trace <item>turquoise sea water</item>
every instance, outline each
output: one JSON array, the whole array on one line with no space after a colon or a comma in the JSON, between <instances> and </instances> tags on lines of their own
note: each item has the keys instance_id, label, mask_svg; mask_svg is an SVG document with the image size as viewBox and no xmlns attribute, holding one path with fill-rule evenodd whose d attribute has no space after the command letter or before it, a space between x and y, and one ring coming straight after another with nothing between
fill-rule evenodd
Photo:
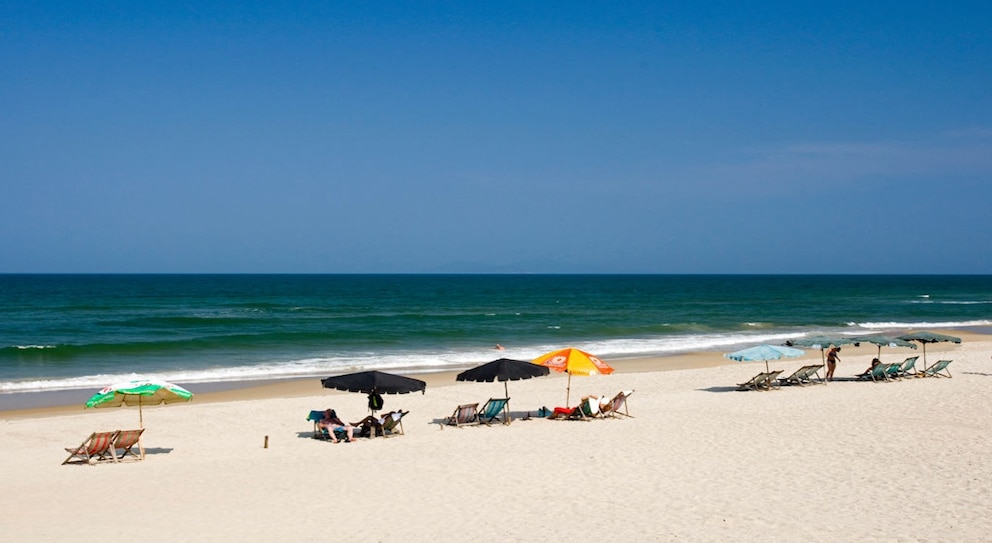
<instances>
[{"instance_id":1,"label":"turquoise sea water","mask_svg":"<svg viewBox=\"0 0 992 543\"><path fill-rule=\"evenodd\" d=\"M328 375L369 368L416 372L463 368L503 356L527 360L554 348L576 346L608 359L707 350L728 351L755 343L779 343L811 333L859 333L916 328L989 327L992 323L992 276L740 276L548 275L0 275L0 393L96 388L135 375L161 377L181 384ZM492 349L497 342L507 347L504 353Z\"/></svg>"}]
</instances>

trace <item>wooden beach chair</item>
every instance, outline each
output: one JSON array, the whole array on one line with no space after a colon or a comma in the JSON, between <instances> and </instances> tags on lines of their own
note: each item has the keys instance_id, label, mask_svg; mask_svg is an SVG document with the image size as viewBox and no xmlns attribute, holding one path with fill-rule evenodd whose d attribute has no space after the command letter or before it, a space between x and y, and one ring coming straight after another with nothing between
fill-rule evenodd
<instances>
[{"instance_id":1,"label":"wooden beach chair","mask_svg":"<svg viewBox=\"0 0 992 543\"><path fill-rule=\"evenodd\" d=\"M925 377L944 377L951 378L952 376L947 368L947 367L953 360L939 360L938 362L923 371L922 374ZM946 372L946 375L942 374L941 371Z\"/></svg>"},{"instance_id":2,"label":"wooden beach chair","mask_svg":"<svg viewBox=\"0 0 992 543\"><path fill-rule=\"evenodd\" d=\"M809 366L803 366L788 376L784 377L778 379L782 385L790 385L795 384L802 385L801 378L803 375L804 377Z\"/></svg>"},{"instance_id":3,"label":"wooden beach chair","mask_svg":"<svg viewBox=\"0 0 992 543\"><path fill-rule=\"evenodd\" d=\"M389 437L395 435L404 435L404 430L402 424L402 418L410 412L400 410L387 414L384 418L382 424L382 433L383 437Z\"/></svg>"},{"instance_id":4,"label":"wooden beach chair","mask_svg":"<svg viewBox=\"0 0 992 543\"><path fill-rule=\"evenodd\" d=\"M826 384L825 379L819 375L820 370L825 366L823 364L809 365L804 383L809 384Z\"/></svg>"},{"instance_id":5,"label":"wooden beach chair","mask_svg":"<svg viewBox=\"0 0 992 543\"><path fill-rule=\"evenodd\" d=\"M782 385L796 385L803 386L816 383L811 379L815 376L818 377L818 372L822 365L806 365L801 367L787 377L782 378L778 378L778 382Z\"/></svg>"},{"instance_id":6,"label":"wooden beach chair","mask_svg":"<svg viewBox=\"0 0 992 543\"><path fill-rule=\"evenodd\" d=\"M738 390L763 390L771 390L773 383L777 383L777 378L782 372L782 370L775 370L777 371L762 372L756 375L744 383L738 383Z\"/></svg>"},{"instance_id":7,"label":"wooden beach chair","mask_svg":"<svg viewBox=\"0 0 992 543\"><path fill-rule=\"evenodd\" d=\"M306 419L313 422L313 439L331 440L331 436L327 429L319 426L319 422L323 420L324 410L311 410ZM342 428L336 428L334 437L340 440L347 440L347 431Z\"/></svg>"},{"instance_id":8,"label":"wooden beach chair","mask_svg":"<svg viewBox=\"0 0 992 543\"><path fill-rule=\"evenodd\" d=\"M460 405L456 408L451 416L446 418L442 421L441 430L447 425L453 425L457 427L479 424L478 415L478 403Z\"/></svg>"},{"instance_id":9,"label":"wooden beach chair","mask_svg":"<svg viewBox=\"0 0 992 543\"><path fill-rule=\"evenodd\" d=\"M601 399L597 396L588 396L583 398L578 407L584 419L593 419L601 416L600 403Z\"/></svg>"},{"instance_id":10,"label":"wooden beach chair","mask_svg":"<svg viewBox=\"0 0 992 543\"><path fill-rule=\"evenodd\" d=\"M127 430L119 431L113 440L114 454L121 460L128 458L135 460L144 460L145 456L144 448L141 439L144 429L142 428L135 430ZM136 444L138 448L137 454L133 449ZM121 449L119 456L115 451Z\"/></svg>"},{"instance_id":11,"label":"wooden beach chair","mask_svg":"<svg viewBox=\"0 0 992 543\"><path fill-rule=\"evenodd\" d=\"M403 428L402 421L403 417L409 413L409 411L396 410L382 413L377 417L373 415L368 416L358 422L353 422L349 424L354 428L354 438L362 437L373 438L379 436L386 437L390 437L394 435L403 435L405 432ZM335 436L347 438L347 431L339 428L335 430Z\"/></svg>"},{"instance_id":12,"label":"wooden beach chair","mask_svg":"<svg viewBox=\"0 0 992 543\"><path fill-rule=\"evenodd\" d=\"M890 380L901 380L902 378L900 374L902 363L892 363L890 364L886 364L885 373L886 377Z\"/></svg>"},{"instance_id":13,"label":"wooden beach chair","mask_svg":"<svg viewBox=\"0 0 992 543\"><path fill-rule=\"evenodd\" d=\"M880 363L862 373L854 376L860 380L870 380L874 382L879 382L888 381L887 372L889 365Z\"/></svg>"},{"instance_id":14,"label":"wooden beach chair","mask_svg":"<svg viewBox=\"0 0 992 543\"><path fill-rule=\"evenodd\" d=\"M915 369L915 365L919 357L920 356L915 356L906 358L900 367L899 374L902 377L917 376L919 372Z\"/></svg>"},{"instance_id":15,"label":"wooden beach chair","mask_svg":"<svg viewBox=\"0 0 992 543\"><path fill-rule=\"evenodd\" d=\"M71 463L78 464L93 464L107 459L108 457L117 463L117 459L113 447L114 440L119 431L111 432L94 432L77 447L65 448L70 454L62 464L63 465Z\"/></svg>"},{"instance_id":16,"label":"wooden beach chair","mask_svg":"<svg viewBox=\"0 0 992 543\"><path fill-rule=\"evenodd\" d=\"M757 390L759 385L765 382L769 374L768 372L761 372L751 378L743 383L737 383L738 389L736 390Z\"/></svg>"},{"instance_id":17,"label":"wooden beach chair","mask_svg":"<svg viewBox=\"0 0 992 543\"><path fill-rule=\"evenodd\" d=\"M601 415L605 418L618 418L620 415L632 418L634 417L628 413L627 400L633 393L633 390L626 391L621 391L607 402L601 403L600 408Z\"/></svg>"}]
</instances>

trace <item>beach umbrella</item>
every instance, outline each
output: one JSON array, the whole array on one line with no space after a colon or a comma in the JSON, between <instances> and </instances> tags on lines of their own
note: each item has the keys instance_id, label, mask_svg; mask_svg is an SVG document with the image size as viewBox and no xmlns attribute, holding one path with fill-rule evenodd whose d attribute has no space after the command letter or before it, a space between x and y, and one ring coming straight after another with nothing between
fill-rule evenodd
<instances>
[{"instance_id":1,"label":"beach umbrella","mask_svg":"<svg viewBox=\"0 0 992 543\"><path fill-rule=\"evenodd\" d=\"M174 403L190 401L193 396L191 392L177 385L162 380L146 379L140 379L114 384L103 388L88 400L84 406L89 407L99 408L108 407L118 407L122 405L139 406L139 425L143 429L143 421L142 406Z\"/></svg>"},{"instance_id":2,"label":"beach umbrella","mask_svg":"<svg viewBox=\"0 0 992 543\"><path fill-rule=\"evenodd\" d=\"M817 348L821 350L821 362L825 364L825 356L824 351L831 346L841 347L843 345L859 343L857 339L847 336L835 336L816 335L790 340L785 345L790 347L795 346Z\"/></svg>"},{"instance_id":3,"label":"beach umbrella","mask_svg":"<svg viewBox=\"0 0 992 543\"><path fill-rule=\"evenodd\" d=\"M491 382L498 381L504 382L505 395L509 399L507 381L528 379L548 375L550 371L549 367L536 365L531 362L501 358L459 373L456 377L457 381Z\"/></svg>"},{"instance_id":4,"label":"beach umbrella","mask_svg":"<svg viewBox=\"0 0 992 543\"><path fill-rule=\"evenodd\" d=\"M926 355L926 344L942 342L961 343L961 339L957 337L936 333L925 331L919 331L912 333L898 336L897 339L908 341L918 342L922 344L923 348L923 356L924 368L927 368Z\"/></svg>"},{"instance_id":5,"label":"beach umbrella","mask_svg":"<svg viewBox=\"0 0 992 543\"><path fill-rule=\"evenodd\" d=\"M534 359L531 363L543 366L555 371L568 373L568 382L566 392L566 406L568 406L570 395L570 379L573 374L583 375L608 374L613 373L613 368L594 355L575 348L566 348L544 354Z\"/></svg>"},{"instance_id":6,"label":"beach umbrella","mask_svg":"<svg viewBox=\"0 0 992 543\"><path fill-rule=\"evenodd\" d=\"M880 354L882 346L895 347L902 347L916 349L917 347L915 344L900 338L881 335L871 335L869 336L860 336L855 339L860 343L870 343L876 345L878 348L878 352L877 356L880 361Z\"/></svg>"},{"instance_id":7,"label":"beach umbrella","mask_svg":"<svg viewBox=\"0 0 992 543\"><path fill-rule=\"evenodd\" d=\"M778 346L764 344L725 354L724 356L736 361L751 361L764 360L766 365L766 372L769 372L768 360L779 359L786 357L797 357L806 354L803 350L785 346Z\"/></svg>"},{"instance_id":8,"label":"beach umbrella","mask_svg":"<svg viewBox=\"0 0 992 543\"><path fill-rule=\"evenodd\" d=\"M420 380L375 370L361 372L329 377L321 380L323 387L351 392L358 392L367 394L369 398L369 408L373 413L382 408L382 401L381 394L405 394L417 391L425 392L426 383Z\"/></svg>"}]
</instances>

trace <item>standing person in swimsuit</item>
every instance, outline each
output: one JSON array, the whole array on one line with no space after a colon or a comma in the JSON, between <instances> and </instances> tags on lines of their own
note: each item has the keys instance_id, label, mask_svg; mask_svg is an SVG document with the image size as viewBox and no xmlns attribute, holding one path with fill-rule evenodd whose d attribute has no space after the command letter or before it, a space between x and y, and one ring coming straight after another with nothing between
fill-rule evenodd
<instances>
[{"instance_id":1,"label":"standing person in swimsuit","mask_svg":"<svg viewBox=\"0 0 992 543\"><path fill-rule=\"evenodd\" d=\"M839 353L841 349L840 347L832 346L828 351L826 355L826 360L828 369L826 375L827 381L832 381L836 367L836 363L840 360Z\"/></svg>"}]
</instances>

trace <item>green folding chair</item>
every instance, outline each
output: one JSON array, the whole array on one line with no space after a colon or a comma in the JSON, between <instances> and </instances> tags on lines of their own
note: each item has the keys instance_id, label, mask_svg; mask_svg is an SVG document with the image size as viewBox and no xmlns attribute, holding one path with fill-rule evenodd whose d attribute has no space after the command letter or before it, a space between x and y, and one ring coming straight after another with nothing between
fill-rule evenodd
<instances>
[{"instance_id":1,"label":"green folding chair","mask_svg":"<svg viewBox=\"0 0 992 543\"><path fill-rule=\"evenodd\" d=\"M953 360L940 360L932 366L924 370L922 373L924 377L952 377L947 367ZM941 373L946 371L946 375Z\"/></svg>"}]
</instances>

